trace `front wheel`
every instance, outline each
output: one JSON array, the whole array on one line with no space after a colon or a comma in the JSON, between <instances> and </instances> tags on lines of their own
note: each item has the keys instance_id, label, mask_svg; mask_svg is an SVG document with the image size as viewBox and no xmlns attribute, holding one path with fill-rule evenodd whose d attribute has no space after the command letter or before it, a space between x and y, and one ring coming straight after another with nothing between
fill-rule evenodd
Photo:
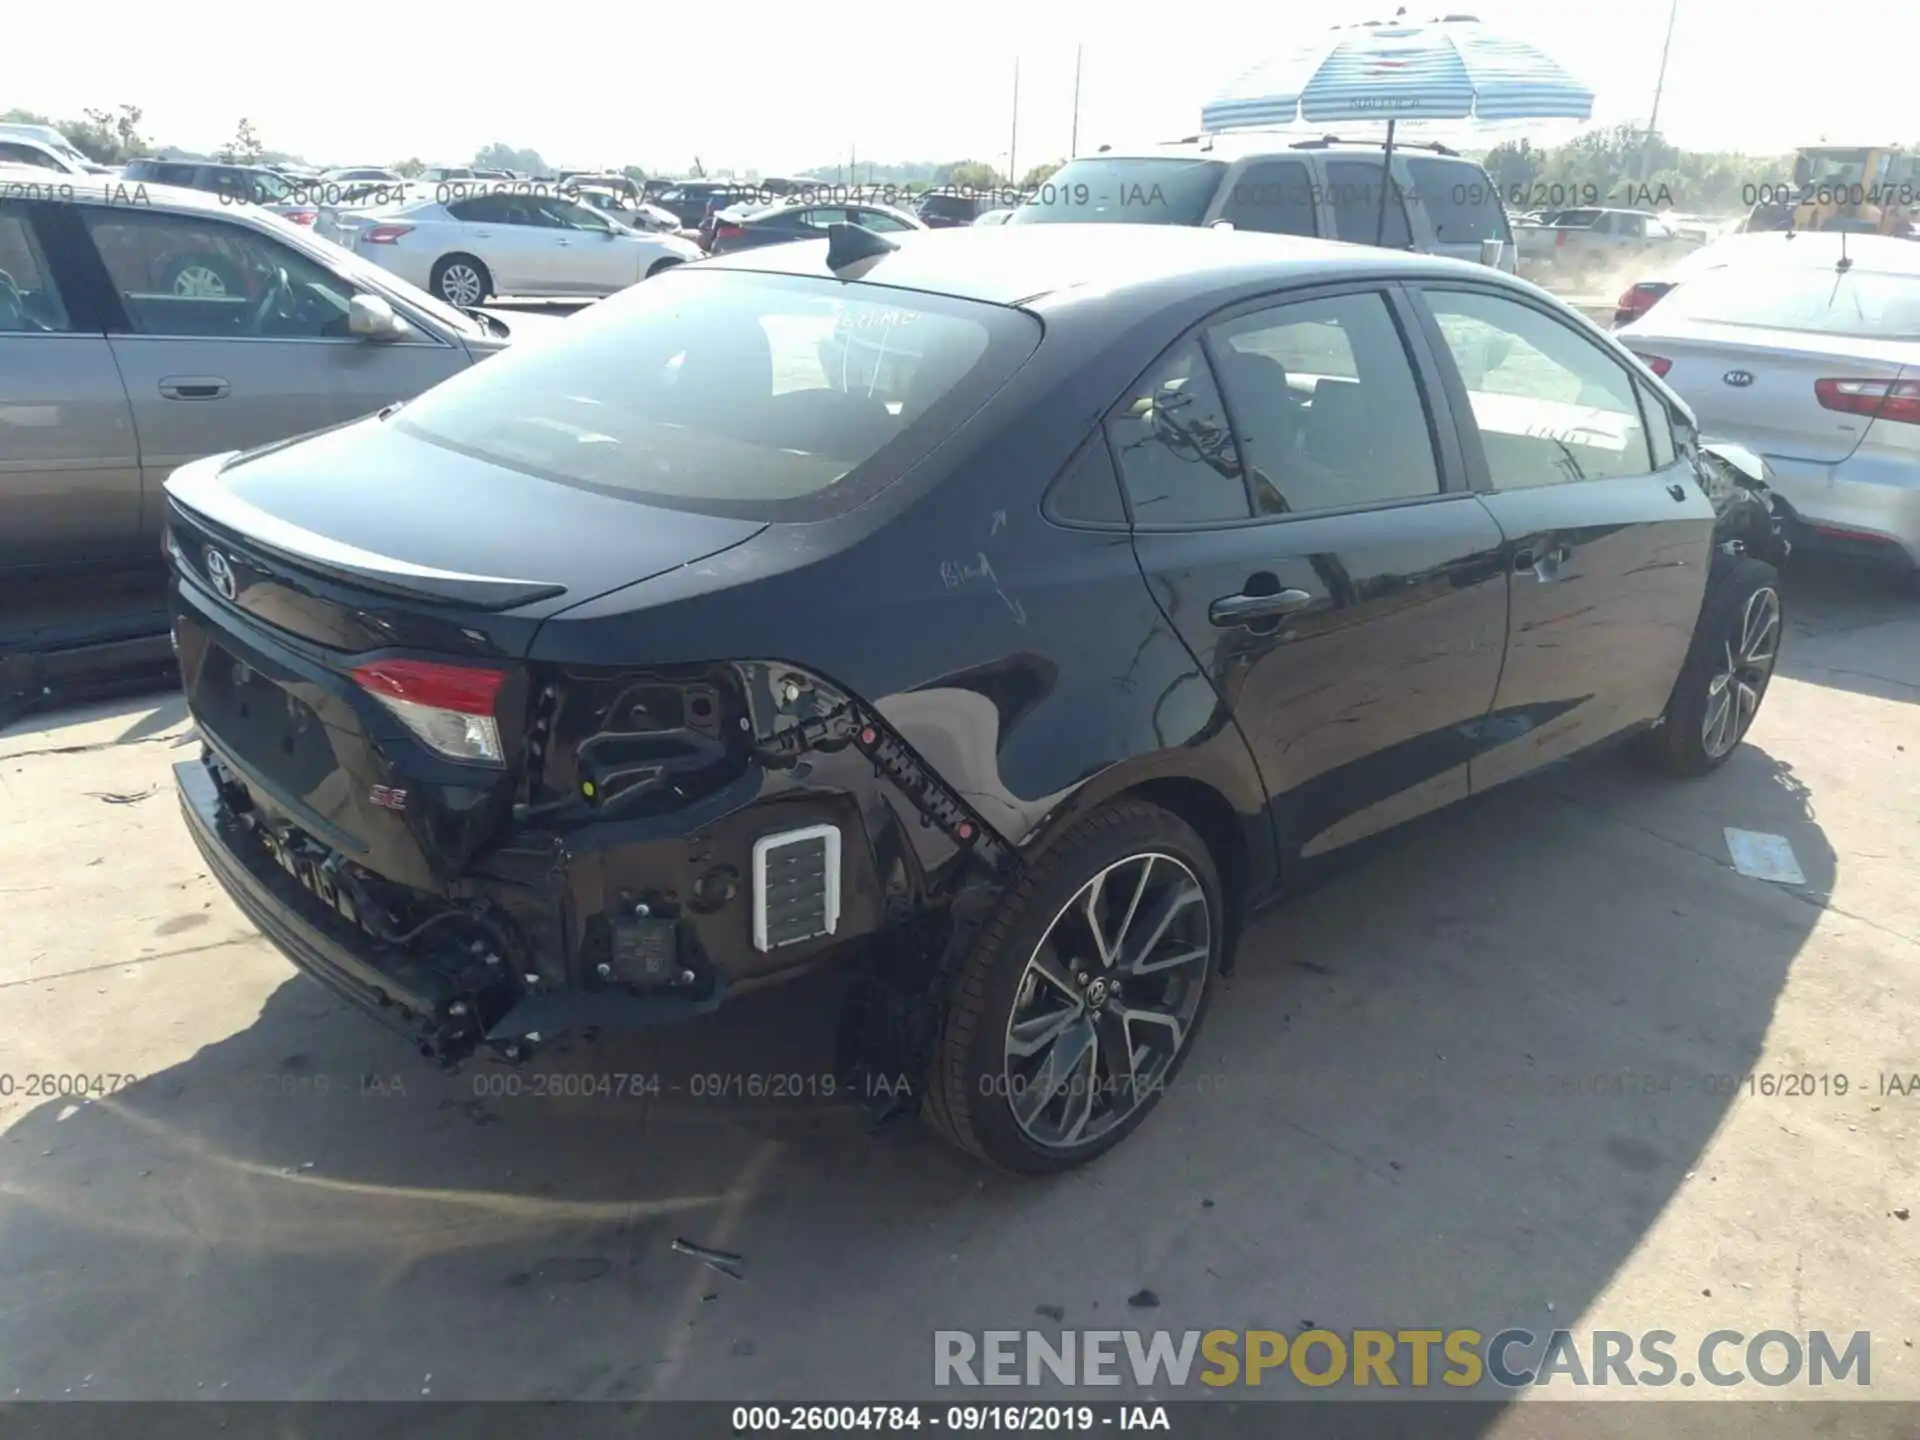
<instances>
[{"instance_id":1,"label":"front wheel","mask_svg":"<svg viewBox=\"0 0 1920 1440\"><path fill-rule=\"evenodd\" d=\"M1723 765L1751 728L1774 671L1784 626L1779 573L1771 564L1743 556L1729 565L1709 589L1690 649L1660 725L1643 738L1642 754L1661 768L1678 775L1701 776Z\"/></svg>"},{"instance_id":2,"label":"front wheel","mask_svg":"<svg viewBox=\"0 0 1920 1440\"><path fill-rule=\"evenodd\" d=\"M1218 872L1205 844L1181 819L1149 803L1125 802L1094 813L1076 825L1030 865L976 943L956 980L929 1075L924 1113L935 1129L957 1146L1004 1169L1033 1175L1063 1170L1090 1160L1123 1140L1158 1102L1192 1045L1223 943L1224 915Z\"/></svg>"}]
</instances>

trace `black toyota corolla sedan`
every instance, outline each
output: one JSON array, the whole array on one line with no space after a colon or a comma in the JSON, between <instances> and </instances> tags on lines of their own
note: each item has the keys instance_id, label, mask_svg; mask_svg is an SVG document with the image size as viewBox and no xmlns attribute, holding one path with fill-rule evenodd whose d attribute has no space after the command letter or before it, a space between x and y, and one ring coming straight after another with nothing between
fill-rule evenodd
<instances>
[{"instance_id":1,"label":"black toyota corolla sedan","mask_svg":"<svg viewBox=\"0 0 1920 1440\"><path fill-rule=\"evenodd\" d=\"M515 1061L564 1034L665 1024L823 964L847 966L853 1051L901 1060L918 1111L963 1148L1016 1171L1052 1171L1100 1154L1141 1122L1186 1054L1248 912L1367 836L1619 736L1682 775L1711 770L1742 740L1769 682L1782 624L1766 490L1704 451L1684 403L1607 337L1534 287L1476 266L1353 246L1173 227L1079 226L880 235L841 225L829 237L688 266L611 298L547 337L354 424L180 469L167 485L176 643L204 755L177 768L186 822L232 898L298 966L448 1061L478 1052Z\"/></svg>"}]
</instances>

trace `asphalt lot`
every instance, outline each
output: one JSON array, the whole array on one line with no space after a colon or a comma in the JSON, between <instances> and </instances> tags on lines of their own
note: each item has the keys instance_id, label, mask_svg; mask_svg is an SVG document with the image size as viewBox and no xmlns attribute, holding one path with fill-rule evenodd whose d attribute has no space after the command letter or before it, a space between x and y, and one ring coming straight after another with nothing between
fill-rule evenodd
<instances>
[{"instance_id":1,"label":"asphalt lot","mask_svg":"<svg viewBox=\"0 0 1920 1440\"><path fill-rule=\"evenodd\" d=\"M176 814L168 766L195 753L177 697L37 719L0 735L0 1072L14 1078L0 1101L0 1398L873 1398L931 1396L933 1329L1052 1326L1035 1307L1059 1307L1065 1326L1597 1328L1676 1331L1685 1347L1713 1329L1872 1332L1872 1397L1920 1399L1920 1224L1920 1097L1877 1094L1879 1075L1920 1072L1920 604L1847 572L1796 568L1783 666L1749 744L1709 780L1669 783L1606 755L1496 793L1414 829L1371 860L1258 920L1176 1090L1138 1135L1094 1167L1050 1184L988 1175L908 1125L870 1134L847 1104L695 1095L701 1073L821 1074L828 1041L817 989L777 991L676 1034L598 1043L540 1073L657 1074L680 1092L623 1099L501 1094L488 1066L441 1074L290 969L208 881ZM1796 888L1743 877L1729 866L1725 826L1785 835L1808 879ZM1716 1079L1759 1071L1849 1077L1848 1096L1768 1097ZM101 1098L29 1095L30 1075L130 1076ZM742 1254L738 1281L671 1250L677 1236ZM1690 1392L1686 1398L1851 1396L1791 1386ZM1591 1076L1663 1080L1638 1094Z\"/></svg>"}]
</instances>

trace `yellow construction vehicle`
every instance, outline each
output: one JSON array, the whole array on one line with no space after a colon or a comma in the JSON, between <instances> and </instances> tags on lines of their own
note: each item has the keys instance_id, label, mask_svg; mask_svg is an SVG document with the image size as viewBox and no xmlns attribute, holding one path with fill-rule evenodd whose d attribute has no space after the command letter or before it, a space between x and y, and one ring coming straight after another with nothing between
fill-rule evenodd
<instances>
[{"instance_id":1,"label":"yellow construction vehicle","mask_svg":"<svg viewBox=\"0 0 1920 1440\"><path fill-rule=\"evenodd\" d=\"M1834 146L1822 144L1796 150L1791 184L1754 185L1752 209L1740 228L1745 231L1832 230L1909 236L1920 216L1920 156L1902 146Z\"/></svg>"}]
</instances>

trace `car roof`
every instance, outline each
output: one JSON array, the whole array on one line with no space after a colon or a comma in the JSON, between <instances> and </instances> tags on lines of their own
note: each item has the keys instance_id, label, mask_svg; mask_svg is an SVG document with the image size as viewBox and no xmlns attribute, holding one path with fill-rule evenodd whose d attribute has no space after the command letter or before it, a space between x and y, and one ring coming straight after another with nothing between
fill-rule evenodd
<instances>
[{"instance_id":1,"label":"car roof","mask_svg":"<svg viewBox=\"0 0 1920 1440\"><path fill-rule=\"evenodd\" d=\"M731 269L858 280L1005 305L1019 305L1062 292L1090 288L1113 300L1130 292L1185 281L1198 293L1271 276L1276 282L1423 274L1496 278L1499 272L1477 264L1341 242L1185 226L1058 223L916 230L888 237L898 248L837 274L826 266L828 241L803 241L714 256L702 261L699 269Z\"/></svg>"},{"instance_id":2,"label":"car roof","mask_svg":"<svg viewBox=\"0 0 1920 1440\"><path fill-rule=\"evenodd\" d=\"M213 193L151 181L130 179L117 175L80 175L62 174L56 181L65 198L78 202L128 204L130 192L138 190L140 205L155 204L178 210L209 212L230 212L236 208L234 203ZM36 177L45 185L51 172L35 167L0 161L0 177L10 181Z\"/></svg>"},{"instance_id":3,"label":"car roof","mask_svg":"<svg viewBox=\"0 0 1920 1440\"><path fill-rule=\"evenodd\" d=\"M1384 148L1381 142L1350 141L1265 132L1247 132L1188 137L1180 140L1121 147L1074 157L1078 162L1130 159L1159 159L1216 160L1228 163L1257 158L1281 157L1294 158L1317 153L1346 158L1354 156L1384 158ZM1428 158L1478 167L1478 163L1464 156L1436 151L1424 145L1396 145L1395 154L1402 158Z\"/></svg>"},{"instance_id":4,"label":"car roof","mask_svg":"<svg viewBox=\"0 0 1920 1440\"><path fill-rule=\"evenodd\" d=\"M1688 273L1738 264L1779 265L1798 267L1827 268L1836 266L1843 253L1853 267L1865 271L1901 274L1920 274L1920 242L1900 237L1817 231L1736 232L1686 256Z\"/></svg>"}]
</instances>

